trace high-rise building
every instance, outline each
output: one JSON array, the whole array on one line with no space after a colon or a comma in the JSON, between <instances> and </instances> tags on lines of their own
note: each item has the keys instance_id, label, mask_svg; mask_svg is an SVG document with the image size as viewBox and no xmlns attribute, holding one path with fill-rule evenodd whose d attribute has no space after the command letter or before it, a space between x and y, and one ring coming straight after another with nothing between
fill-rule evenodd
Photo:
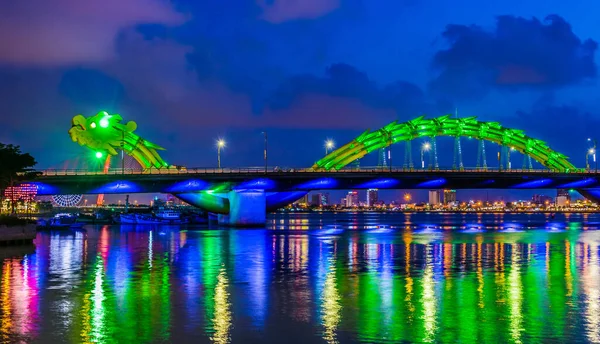
<instances>
[{"instance_id":1,"label":"high-rise building","mask_svg":"<svg viewBox=\"0 0 600 344\"><path fill-rule=\"evenodd\" d=\"M368 189L367 194L367 206L371 207L375 205L378 201L378 189Z\"/></svg>"},{"instance_id":2,"label":"high-rise building","mask_svg":"<svg viewBox=\"0 0 600 344\"><path fill-rule=\"evenodd\" d=\"M429 202L427 202L431 205L439 205L441 202L441 190L429 190Z\"/></svg>"},{"instance_id":3,"label":"high-rise building","mask_svg":"<svg viewBox=\"0 0 600 344\"><path fill-rule=\"evenodd\" d=\"M358 206L359 204L359 198L358 191L350 191L347 196L346 199L346 206L349 207Z\"/></svg>"},{"instance_id":4,"label":"high-rise building","mask_svg":"<svg viewBox=\"0 0 600 344\"><path fill-rule=\"evenodd\" d=\"M535 194L532 198L532 203L535 204L548 204L552 202L552 198L550 196Z\"/></svg>"},{"instance_id":5,"label":"high-rise building","mask_svg":"<svg viewBox=\"0 0 600 344\"><path fill-rule=\"evenodd\" d=\"M568 189L558 189L557 191L557 195L555 205L558 206L565 206L571 203L571 197Z\"/></svg>"},{"instance_id":6,"label":"high-rise building","mask_svg":"<svg viewBox=\"0 0 600 344\"><path fill-rule=\"evenodd\" d=\"M330 197L329 193L322 193L320 194L321 200L321 205L323 206L327 206L331 205L330 202Z\"/></svg>"},{"instance_id":7,"label":"high-rise building","mask_svg":"<svg viewBox=\"0 0 600 344\"><path fill-rule=\"evenodd\" d=\"M294 205L303 205L305 206L309 204L308 194L306 194L300 199L295 202L294 201Z\"/></svg>"},{"instance_id":8,"label":"high-rise building","mask_svg":"<svg viewBox=\"0 0 600 344\"><path fill-rule=\"evenodd\" d=\"M450 190L448 189L443 191L443 195L444 199L443 200L444 204L448 204L455 203L457 200L456 194L456 190Z\"/></svg>"},{"instance_id":9,"label":"high-rise building","mask_svg":"<svg viewBox=\"0 0 600 344\"><path fill-rule=\"evenodd\" d=\"M315 193L313 194L312 195L310 205L313 206L317 206L317 207L322 205L321 194L322 193Z\"/></svg>"}]
</instances>

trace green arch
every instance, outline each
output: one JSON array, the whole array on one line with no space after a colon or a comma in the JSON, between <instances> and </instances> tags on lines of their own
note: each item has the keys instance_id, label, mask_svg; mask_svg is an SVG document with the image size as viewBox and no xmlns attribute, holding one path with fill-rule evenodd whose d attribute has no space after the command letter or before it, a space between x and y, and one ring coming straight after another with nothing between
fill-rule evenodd
<instances>
[{"instance_id":1,"label":"green arch","mask_svg":"<svg viewBox=\"0 0 600 344\"><path fill-rule=\"evenodd\" d=\"M521 153L529 156L551 170L558 172L572 172L577 170L575 166L568 161L568 157L553 150L543 141L526 136L522 130L506 128L496 122L480 122L475 117L459 118L452 118L451 114L427 120L424 115L408 122L399 123L395 121L376 131L372 132L368 130L352 141L324 157L313 165L312 169L338 170L373 151L400 142L410 141L422 137L448 136L453 137L464 136L489 141L513 148Z\"/></svg>"}]
</instances>

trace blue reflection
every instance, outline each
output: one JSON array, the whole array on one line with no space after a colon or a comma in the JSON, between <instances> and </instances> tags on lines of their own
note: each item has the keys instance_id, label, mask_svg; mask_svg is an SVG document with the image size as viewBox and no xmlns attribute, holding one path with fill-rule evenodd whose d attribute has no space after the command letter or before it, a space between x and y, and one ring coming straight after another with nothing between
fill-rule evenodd
<instances>
[{"instance_id":1,"label":"blue reflection","mask_svg":"<svg viewBox=\"0 0 600 344\"><path fill-rule=\"evenodd\" d=\"M484 227L482 224L478 224L474 223L476 224L467 224L465 225L465 229L460 232L464 233L480 233L484 232Z\"/></svg>"},{"instance_id":2,"label":"blue reflection","mask_svg":"<svg viewBox=\"0 0 600 344\"><path fill-rule=\"evenodd\" d=\"M523 230L523 225L516 223L505 223L502 225L502 229L501 232L522 232Z\"/></svg>"},{"instance_id":3,"label":"blue reflection","mask_svg":"<svg viewBox=\"0 0 600 344\"><path fill-rule=\"evenodd\" d=\"M537 180L531 181L521 183L514 186L514 188L541 188L545 186L547 186L552 183L552 179L541 179Z\"/></svg>"},{"instance_id":4,"label":"blue reflection","mask_svg":"<svg viewBox=\"0 0 600 344\"><path fill-rule=\"evenodd\" d=\"M166 187L166 191L171 193L180 192L200 191L205 190L209 188L209 183L201 180L193 179L179 182L167 188Z\"/></svg>"},{"instance_id":5,"label":"blue reflection","mask_svg":"<svg viewBox=\"0 0 600 344\"><path fill-rule=\"evenodd\" d=\"M401 183L396 179L389 178L386 178L382 179L378 179L366 182L356 186L356 188L361 189L370 189L375 188L380 189L393 188L399 185Z\"/></svg>"},{"instance_id":6,"label":"blue reflection","mask_svg":"<svg viewBox=\"0 0 600 344\"><path fill-rule=\"evenodd\" d=\"M303 183L297 186L298 189L309 190L320 190L325 189L334 188L338 185L338 181L333 178L323 178L315 180L314 180Z\"/></svg>"},{"instance_id":7,"label":"blue reflection","mask_svg":"<svg viewBox=\"0 0 600 344\"><path fill-rule=\"evenodd\" d=\"M431 188L440 187L446 184L446 179L442 178L433 180L423 182L417 185L417 187L426 188Z\"/></svg>"},{"instance_id":8,"label":"blue reflection","mask_svg":"<svg viewBox=\"0 0 600 344\"><path fill-rule=\"evenodd\" d=\"M546 229L550 232L564 232L566 228L566 227L564 223L554 222L552 223L548 223L548 226L547 224Z\"/></svg>"}]
</instances>

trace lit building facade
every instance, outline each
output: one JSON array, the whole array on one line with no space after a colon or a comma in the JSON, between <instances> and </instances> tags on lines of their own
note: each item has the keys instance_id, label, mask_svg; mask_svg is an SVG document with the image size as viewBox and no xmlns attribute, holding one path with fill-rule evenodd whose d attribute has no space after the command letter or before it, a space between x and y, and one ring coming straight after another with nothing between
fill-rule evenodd
<instances>
[{"instance_id":1,"label":"lit building facade","mask_svg":"<svg viewBox=\"0 0 600 344\"><path fill-rule=\"evenodd\" d=\"M358 191L354 190L349 192L346 198L346 206L349 207L358 206L359 204L359 198Z\"/></svg>"},{"instance_id":2,"label":"lit building facade","mask_svg":"<svg viewBox=\"0 0 600 344\"><path fill-rule=\"evenodd\" d=\"M429 190L429 202L427 202L431 205L439 205L441 202L441 190Z\"/></svg>"},{"instance_id":3,"label":"lit building facade","mask_svg":"<svg viewBox=\"0 0 600 344\"><path fill-rule=\"evenodd\" d=\"M35 198L37 194L37 186L33 184L20 184L22 185L11 187L7 187L4 192L4 199L10 201L17 201L32 202Z\"/></svg>"},{"instance_id":4,"label":"lit building facade","mask_svg":"<svg viewBox=\"0 0 600 344\"><path fill-rule=\"evenodd\" d=\"M449 190L449 189L443 191L443 201L446 205L455 203L457 201L456 190Z\"/></svg>"},{"instance_id":5,"label":"lit building facade","mask_svg":"<svg viewBox=\"0 0 600 344\"><path fill-rule=\"evenodd\" d=\"M378 201L378 189L368 189L367 194L367 206L371 207L375 205Z\"/></svg>"}]
</instances>

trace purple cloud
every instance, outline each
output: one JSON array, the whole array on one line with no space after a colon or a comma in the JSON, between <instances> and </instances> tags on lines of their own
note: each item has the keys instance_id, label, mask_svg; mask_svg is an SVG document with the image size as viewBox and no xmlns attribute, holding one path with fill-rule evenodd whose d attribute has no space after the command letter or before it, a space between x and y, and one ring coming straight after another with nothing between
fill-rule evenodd
<instances>
[{"instance_id":1,"label":"purple cloud","mask_svg":"<svg viewBox=\"0 0 600 344\"><path fill-rule=\"evenodd\" d=\"M450 45L448 49L438 51L434 56L433 65L440 73L431 83L432 90L444 95L449 95L455 98L476 98L484 96L490 89L518 89L522 88L537 89L556 88L579 83L587 79L596 77L595 53L597 48L597 43L589 39L584 41L574 34L569 23L559 16L553 15L541 21L536 18L528 19L511 16L499 16L494 31L488 31L478 26L449 25L442 35Z\"/></svg>"},{"instance_id":2,"label":"purple cloud","mask_svg":"<svg viewBox=\"0 0 600 344\"><path fill-rule=\"evenodd\" d=\"M297 19L314 19L331 12L338 8L340 5L340 0L274 0L270 1L264 0L257 0L257 5L263 9L263 18L268 21L274 23L280 23Z\"/></svg>"},{"instance_id":3,"label":"purple cloud","mask_svg":"<svg viewBox=\"0 0 600 344\"><path fill-rule=\"evenodd\" d=\"M117 35L123 30L139 24L152 24L175 25L182 23L185 19L183 15L176 12L166 1L158 0L56 0L52 1L38 0L15 1L9 0L0 0L0 64L35 66L60 66L102 62L114 57L115 50L114 46Z\"/></svg>"}]
</instances>

